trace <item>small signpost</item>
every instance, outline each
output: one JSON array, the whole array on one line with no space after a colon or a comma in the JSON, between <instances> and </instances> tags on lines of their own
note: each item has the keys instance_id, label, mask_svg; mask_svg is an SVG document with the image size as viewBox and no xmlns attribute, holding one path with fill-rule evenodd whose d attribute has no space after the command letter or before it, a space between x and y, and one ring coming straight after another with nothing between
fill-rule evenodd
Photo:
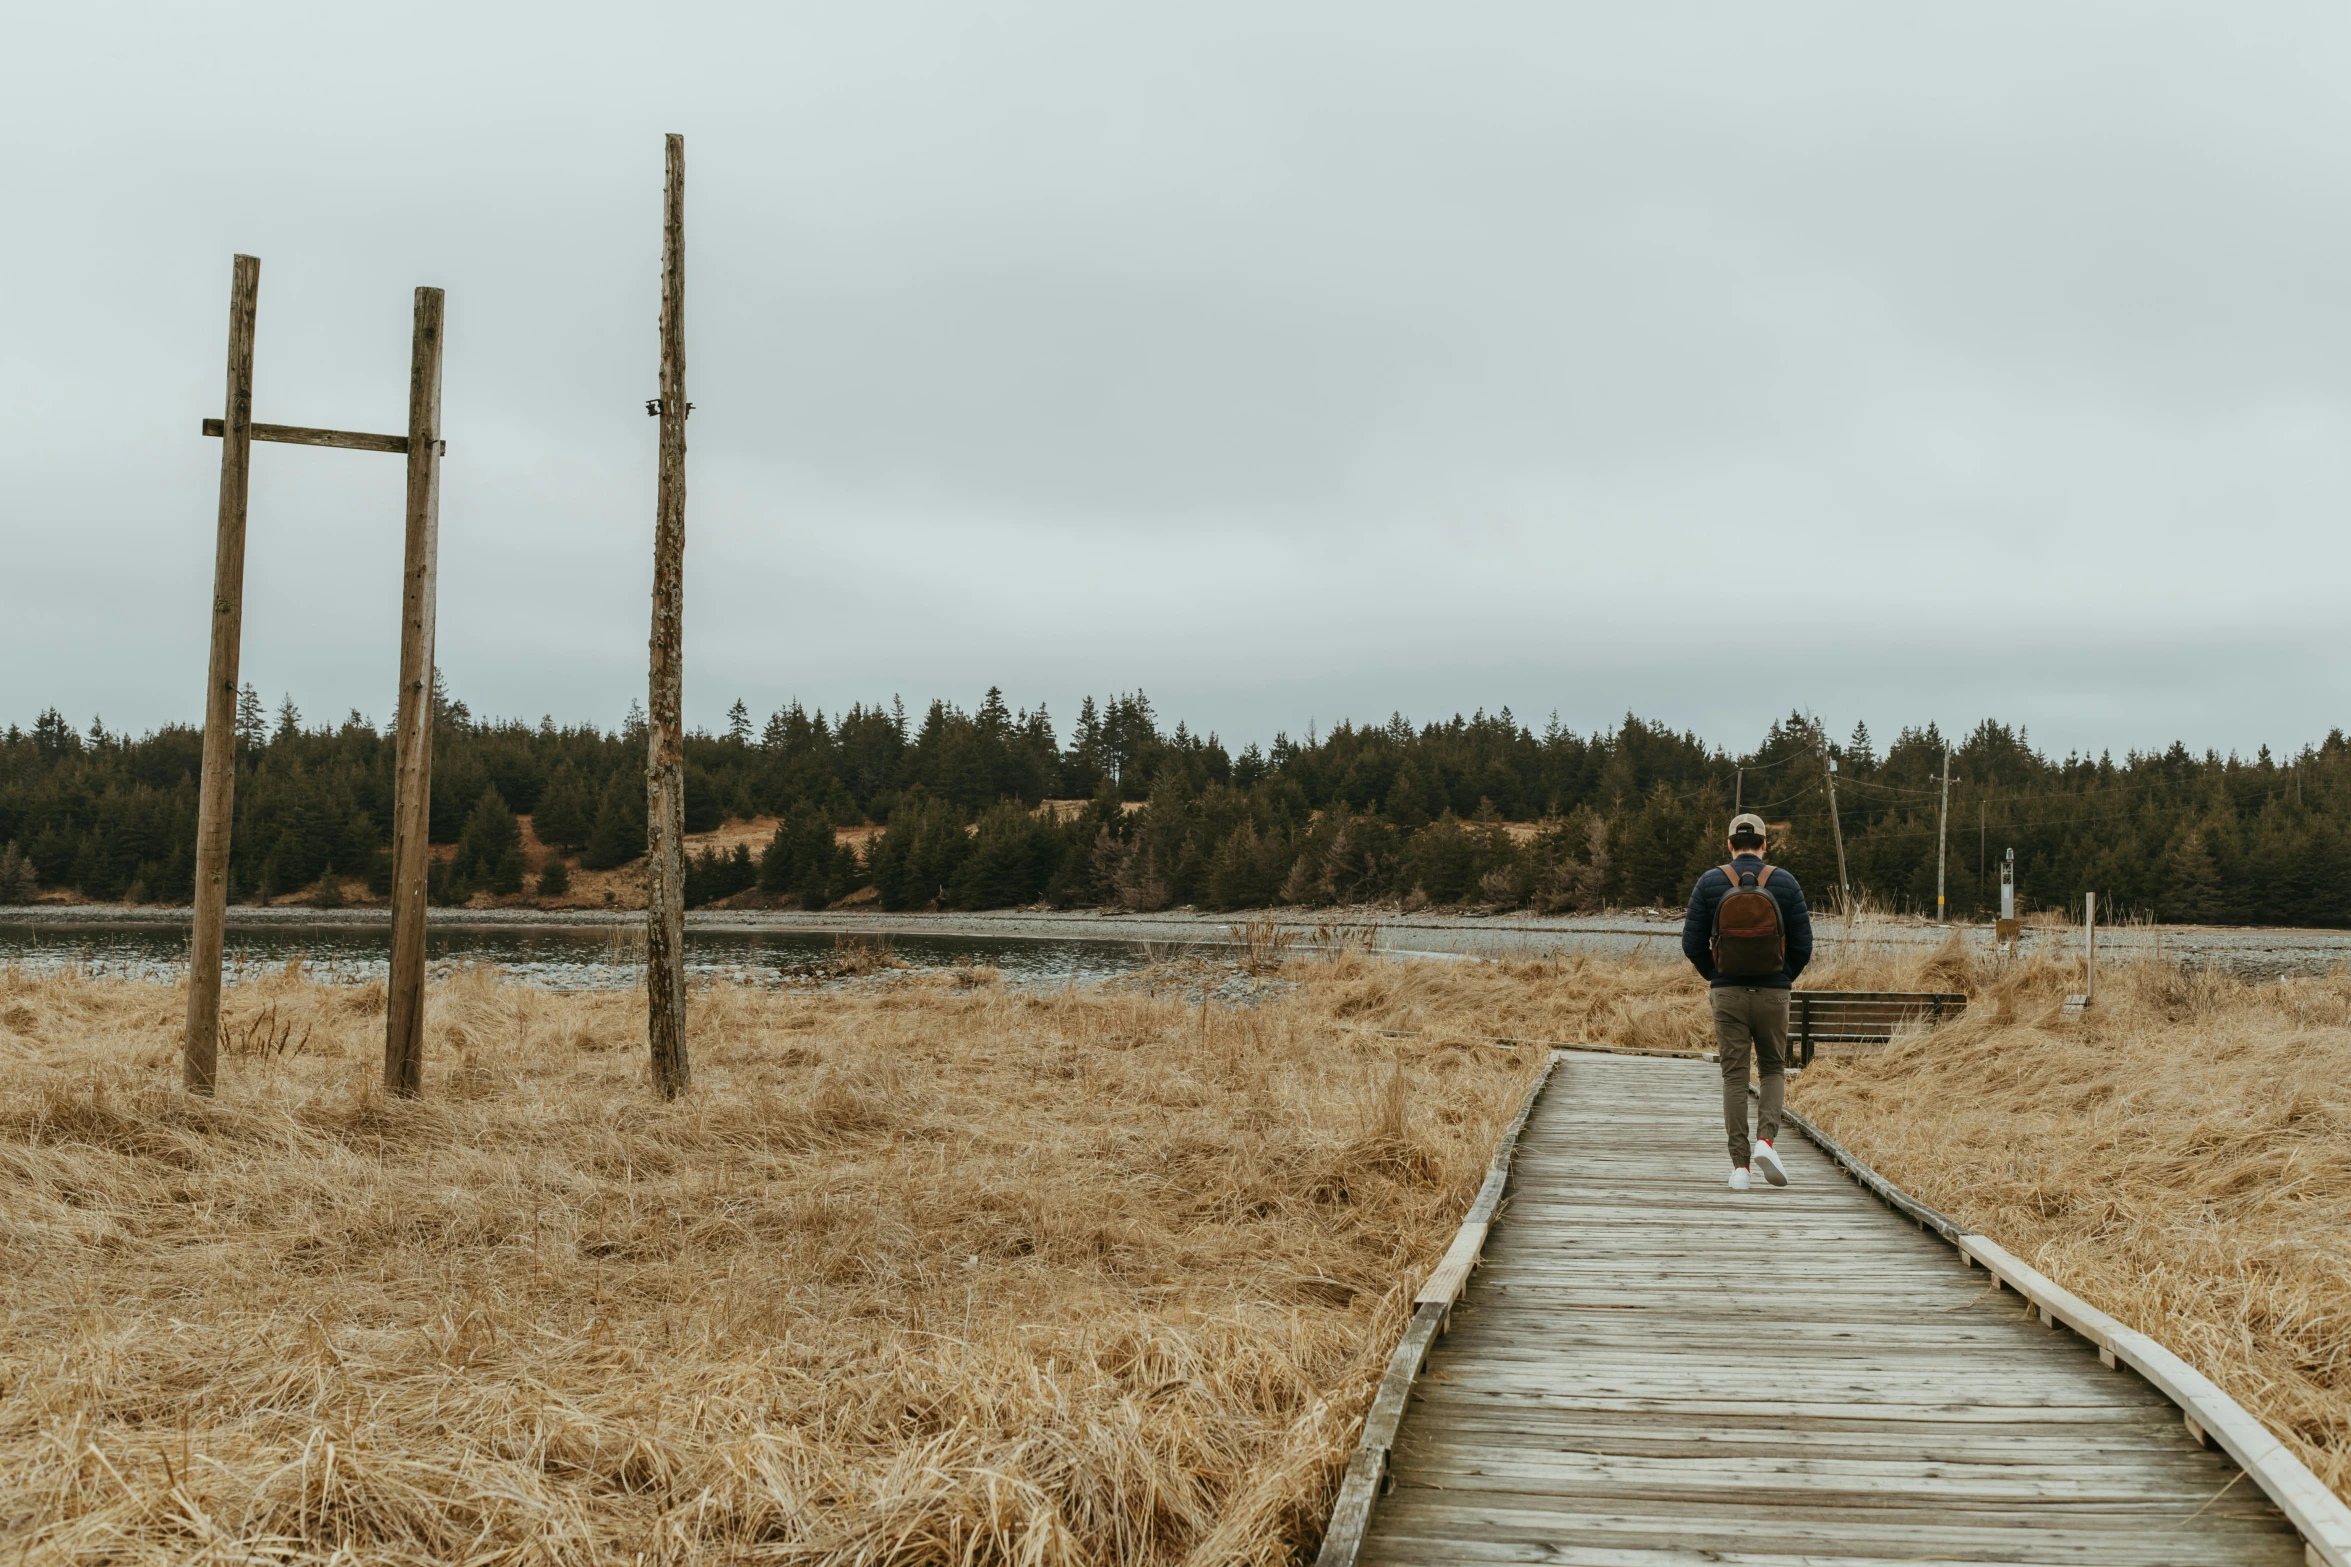
<instances>
[{"instance_id":1,"label":"small signpost","mask_svg":"<svg viewBox=\"0 0 2351 1567\"><path fill-rule=\"evenodd\" d=\"M2085 989L2083 993L2066 996L2062 1014L2068 1018L2079 1018L2094 1002L2095 986L2096 897L2094 891L2084 893L2084 925Z\"/></svg>"},{"instance_id":2,"label":"small signpost","mask_svg":"<svg viewBox=\"0 0 2351 1567\"><path fill-rule=\"evenodd\" d=\"M2085 984L2084 1006L2094 1003L2095 995L2096 909L2096 896L2094 892L2084 892Z\"/></svg>"},{"instance_id":3,"label":"small signpost","mask_svg":"<svg viewBox=\"0 0 2351 1567\"><path fill-rule=\"evenodd\" d=\"M431 711L439 465L445 448L439 434L444 293L424 286L415 290L408 434L396 436L257 423L252 420L259 258L239 254L233 262L225 416L203 421L204 434L224 440L198 821L188 1003L183 1050L184 1082L192 1092L209 1096L216 1084L227 883L236 765L234 720L241 648L242 593L251 443L256 440L406 455L406 522L394 826L393 928L385 1067L386 1087L396 1094L413 1096L421 1086L425 858L429 812Z\"/></svg>"}]
</instances>

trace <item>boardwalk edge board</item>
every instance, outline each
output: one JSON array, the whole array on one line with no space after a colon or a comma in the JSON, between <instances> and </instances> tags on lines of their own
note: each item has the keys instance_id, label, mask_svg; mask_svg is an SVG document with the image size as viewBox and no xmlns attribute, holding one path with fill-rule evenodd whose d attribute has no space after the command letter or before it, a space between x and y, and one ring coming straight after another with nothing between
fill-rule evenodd
<instances>
[{"instance_id":1,"label":"boardwalk edge board","mask_svg":"<svg viewBox=\"0 0 2351 1567\"><path fill-rule=\"evenodd\" d=\"M1526 1046L1551 1053L1561 1051L1692 1060L1714 1061L1718 1058L1712 1050L1704 1052L1583 1042L1548 1041L1512 1036L1471 1036L1440 1037L1434 1042L1482 1044L1513 1051ZM1345 1027L1341 1031L1390 1039L1422 1039L1428 1037L1425 1030L1358 1027Z\"/></svg>"},{"instance_id":2,"label":"boardwalk edge board","mask_svg":"<svg viewBox=\"0 0 2351 1567\"><path fill-rule=\"evenodd\" d=\"M2126 1326L2054 1283L1992 1240L1917 1202L1792 1108L1784 1118L1873 1194L1955 1246L1971 1265L1984 1266L2002 1286L2025 1298L2048 1326L2063 1325L2096 1346L2105 1365L2131 1368L2179 1408L2192 1435L2224 1451L2269 1496L2304 1539L2309 1567L2351 1567L2351 1510L2277 1436L2214 1383L2155 1340Z\"/></svg>"},{"instance_id":3,"label":"boardwalk edge board","mask_svg":"<svg viewBox=\"0 0 2351 1567\"><path fill-rule=\"evenodd\" d=\"M1486 1178L1440 1263L1416 1296L1413 1316L1386 1368L1331 1510L1315 1567L1354 1567L1367 1531L1372 1508L1385 1479L1389 1455L1413 1385L1479 1257L1505 1192L1518 1140L1560 1057L1555 1050L1547 1059L1498 1141Z\"/></svg>"}]
</instances>

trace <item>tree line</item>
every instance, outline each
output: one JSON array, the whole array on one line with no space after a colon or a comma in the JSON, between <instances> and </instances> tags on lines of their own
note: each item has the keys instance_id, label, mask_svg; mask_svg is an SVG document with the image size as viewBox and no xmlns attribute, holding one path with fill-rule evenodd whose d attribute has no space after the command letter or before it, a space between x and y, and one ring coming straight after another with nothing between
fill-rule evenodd
<instances>
[{"instance_id":1,"label":"tree line","mask_svg":"<svg viewBox=\"0 0 2351 1567\"><path fill-rule=\"evenodd\" d=\"M2339 730L2290 757L2193 754L2180 744L2121 757L2040 754L2024 732L1988 719L1949 743L1949 811L1942 811L1946 740L1933 726L1903 729L1881 749L1863 723L1840 741L1794 713L1738 754L1629 714L1612 732L1525 725L1507 709L1431 723L1344 724L1241 749L1160 718L1142 692L1085 701L1065 738L1044 709L1014 711L994 689L972 712L935 700L917 718L898 700L828 714L791 703L757 726L738 700L723 731L688 737L685 808L690 834L745 817L781 818L770 843L692 862L687 898L820 907L870 889L883 908L986 908L1035 903L1132 909L1380 902L1566 911L1681 903L1694 876L1719 859L1725 821L1742 805L1774 823L1774 854L1824 907L1849 894L1898 911L1933 912L1939 849L1951 912L1975 918L1997 905L2000 860L2013 848L2022 907L2075 907L2088 889L2118 912L2172 922L2351 924L2351 748ZM635 709L618 729L476 718L436 680L431 839L456 849L434 862L434 898L561 891L572 864L604 870L634 862L646 848L643 717ZM53 709L0 735L0 904L59 888L92 900L183 903L191 896L200 731L176 724L139 736L71 724ZM239 703L231 894L249 901L309 890L331 902L344 877L388 885L394 739L354 711L339 723L310 724L288 699L272 715L249 687ZM527 865L518 813L563 859ZM854 848L835 829L878 826Z\"/></svg>"}]
</instances>

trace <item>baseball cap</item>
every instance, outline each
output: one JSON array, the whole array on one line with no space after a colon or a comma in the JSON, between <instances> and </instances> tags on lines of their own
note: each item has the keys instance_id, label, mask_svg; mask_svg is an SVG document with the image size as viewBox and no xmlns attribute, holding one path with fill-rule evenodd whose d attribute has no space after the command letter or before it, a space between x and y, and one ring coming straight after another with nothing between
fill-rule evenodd
<instances>
[{"instance_id":1,"label":"baseball cap","mask_svg":"<svg viewBox=\"0 0 2351 1567\"><path fill-rule=\"evenodd\" d=\"M1743 832L1751 832L1759 838L1768 838L1766 825L1761 817L1753 813L1741 813L1733 818L1729 825L1727 836L1735 837Z\"/></svg>"}]
</instances>

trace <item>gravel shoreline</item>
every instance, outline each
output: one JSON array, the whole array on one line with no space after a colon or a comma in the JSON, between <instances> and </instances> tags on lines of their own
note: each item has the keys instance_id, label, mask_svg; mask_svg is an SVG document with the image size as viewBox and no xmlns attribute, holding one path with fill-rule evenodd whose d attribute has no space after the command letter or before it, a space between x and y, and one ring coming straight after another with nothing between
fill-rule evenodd
<instances>
[{"instance_id":1,"label":"gravel shoreline","mask_svg":"<svg viewBox=\"0 0 2351 1567\"><path fill-rule=\"evenodd\" d=\"M1059 941L1214 944L1232 941L1237 926L1262 919L1302 943L1369 940L1377 949L1401 956L1530 956L1553 951L1653 952L1663 959L1678 954L1680 911L1628 910L1592 915L1402 911L1388 907L1207 912L1184 909L1143 914L1095 910L1022 909L968 912L701 910L686 915L688 929ZM2351 960L2351 930L2124 925L2100 929L2100 953L2212 964L2247 972L2315 972ZM428 910L428 924L435 929L641 929L643 910L459 909ZM184 926L191 914L186 907L40 904L0 907L0 924L50 929ZM1989 925L1938 926L1919 918L1864 914L1850 922L1815 912L1819 941L1931 946L1956 937L1971 946L1990 946ZM383 928L390 920L383 906L336 909L237 906L228 910L229 927ZM2028 925L2028 943L2079 947L2078 926Z\"/></svg>"}]
</instances>

